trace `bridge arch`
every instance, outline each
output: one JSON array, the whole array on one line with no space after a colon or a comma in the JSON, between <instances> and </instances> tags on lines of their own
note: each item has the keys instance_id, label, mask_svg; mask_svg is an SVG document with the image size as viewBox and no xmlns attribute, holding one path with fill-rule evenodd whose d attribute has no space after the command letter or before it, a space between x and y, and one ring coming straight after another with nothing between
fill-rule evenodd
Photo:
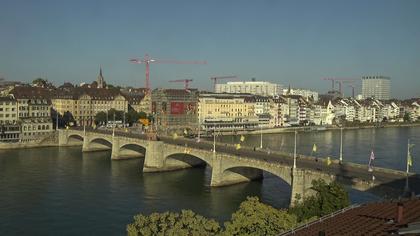
<instances>
[{"instance_id":1,"label":"bridge arch","mask_svg":"<svg viewBox=\"0 0 420 236\"><path fill-rule=\"evenodd\" d=\"M292 172L291 168L286 167L274 166L267 165L259 163L232 163L231 165L227 165L225 168L221 169L218 177L214 179L213 186L222 186L234 184L244 182L248 182L254 180L259 180L264 178L263 172L268 173L265 175L271 175L282 180L279 182L283 182L289 186L292 186Z\"/></svg>"},{"instance_id":2,"label":"bridge arch","mask_svg":"<svg viewBox=\"0 0 420 236\"><path fill-rule=\"evenodd\" d=\"M89 151L94 151L107 150L111 150L112 148L112 140L108 140L107 138L99 137L95 137L91 139L90 139L87 147Z\"/></svg>"},{"instance_id":3,"label":"bridge arch","mask_svg":"<svg viewBox=\"0 0 420 236\"><path fill-rule=\"evenodd\" d=\"M165 157L165 166L169 167L170 168L172 166L180 168L186 168L199 166L203 166L207 165L211 166L212 165L208 161L201 157L196 155L186 153L182 153L178 152L180 153L174 153L169 155Z\"/></svg>"},{"instance_id":4,"label":"bridge arch","mask_svg":"<svg viewBox=\"0 0 420 236\"><path fill-rule=\"evenodd\" d=\"M84 139L84 137L82 135L78 134L71 134L69 135L68 135L66 144L74 144L72 143L82 144L82 143Z\"/></svg>"},{"instance_id":5,"label":"bridge arch","mask_svg":"<svg viewBox=\"0 0 420 236\"><path fill-rule=\"evenodd\" d=\"M119 156L124 158L125 157L130 157L143 156L143 158L146 154L146 147L137 143L128 143L121 145L119 148Z\"/></svg>"}]
</instances>

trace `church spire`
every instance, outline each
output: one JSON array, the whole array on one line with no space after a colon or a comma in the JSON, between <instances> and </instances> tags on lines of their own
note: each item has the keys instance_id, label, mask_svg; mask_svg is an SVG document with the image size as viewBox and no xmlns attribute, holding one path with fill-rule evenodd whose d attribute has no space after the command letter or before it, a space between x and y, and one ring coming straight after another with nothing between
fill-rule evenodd
<instances>
[{"instance_id":1,"label":"church spire","mask_svg":"<svg viewBox=\"0 0 420 236\"><path fill-rule=\"evenodd\" d=\"M102 73L102 68L100 65L100 69L99 74L97 78L97 88L103 88L105 87L105 83Z\"/></svg>"}]
</instances>

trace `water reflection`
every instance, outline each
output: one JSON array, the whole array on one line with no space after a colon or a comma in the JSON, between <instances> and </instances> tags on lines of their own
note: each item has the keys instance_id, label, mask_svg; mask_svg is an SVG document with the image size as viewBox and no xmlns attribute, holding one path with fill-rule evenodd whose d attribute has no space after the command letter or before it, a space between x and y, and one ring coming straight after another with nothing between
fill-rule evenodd
<instances>
[{"instance_id":1,"label":"water reflection","mask_svg":"<svg viewBox=\"0 0 420 236\"><path fill-rule=\"evenodd\" d=\"M191 209L205 216L215 218L222 221L227 220L247 196L258 196L265 202L279 208L288 206L291 188L279 178L268 173L264 173L264 180L219 188L210 188L211 171L209 167L162 173L141 173L144 158L112 162L109 151L101 152L81 153L81 147L68 147L66 148L46 148L19 150L0 151L0 224L1 234L8 235L20 234L31 235L60 235L64 233L69 235L84 234L125 235L125 224L131 221L133 214L142 213L161 212L171 210ZM349 130L344 132L344 159L366 164L373 144L377 158L374 165L397 168L405 170L405 159L408 137L417 145L413 150L414 163L413 170L420 174L418 160L420 152L420 127L414 128L363 130ZM338 158L340 135L339 130L313 133L300 133L299 138L299 153L310 154L313 143L317 143L319 156L331 155ZM293 134L263 135L264 142L270 149L293 152ZM371 194L350 190L351 202L364 202L378 199ZM260 135L246 137L245 145L259 146ZM237 143L240 137L219 137Z\"/></svg>"}]
</instances>

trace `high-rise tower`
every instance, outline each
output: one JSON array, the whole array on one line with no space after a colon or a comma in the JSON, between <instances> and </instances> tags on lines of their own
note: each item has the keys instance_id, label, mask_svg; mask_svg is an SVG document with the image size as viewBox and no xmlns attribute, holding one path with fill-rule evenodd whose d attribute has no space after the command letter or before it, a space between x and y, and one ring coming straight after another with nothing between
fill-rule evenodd
<instances>
[{"instance_id":1,"label":"high-rise tower","mask_svg":"<svg viewBox=\"0 0 420 236\"><path fill-rule=\"evenodd\" d=\"M382 76L363 76L362 79L362 92L363 98L368 98L372 97L381 100L386 100L390 99L391 89L391 79L390 77Z\"/></svg>"}]
</instances>

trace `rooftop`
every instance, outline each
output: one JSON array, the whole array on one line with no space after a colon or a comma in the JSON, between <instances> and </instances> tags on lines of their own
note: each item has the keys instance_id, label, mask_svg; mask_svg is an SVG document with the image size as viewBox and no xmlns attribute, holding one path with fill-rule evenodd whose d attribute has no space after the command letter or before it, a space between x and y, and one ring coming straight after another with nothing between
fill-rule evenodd
<instances>
[{"instance_id":1,"label":"rooftop","mask_svg":"<svg viewBox=\"0 0 420 236\"><path fill-rule=\"evenodd\" d=\"M325 235L386 235L399 234L403 231L411 230L413 233L420 220L420 200L418 196L411 199L398 201L388 201L352 206L335 213L329 216L326 216L312 223L297 228L282 235L320 235L321 232ZM420 235L420 227L416 232L410 235Z\"/></svg>"}]
</instances>

